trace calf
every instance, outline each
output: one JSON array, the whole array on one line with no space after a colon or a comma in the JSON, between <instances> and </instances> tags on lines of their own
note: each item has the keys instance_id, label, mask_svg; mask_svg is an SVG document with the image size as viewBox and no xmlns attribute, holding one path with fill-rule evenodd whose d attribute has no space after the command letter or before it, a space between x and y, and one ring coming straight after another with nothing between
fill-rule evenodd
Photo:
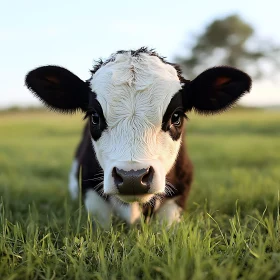
<instances>
[{"instance_id":1,"label":"calf","mask_svg":"<svg viewBox=\"0 0 280 280\"><path fill-rule=\"evenodd\" d=\"M192 110L204 114L212 114L221 112L230 107L246 92L250 91L251 81L250 76L239 70L226 66L210 68L191 81L183 78L179 67L166 61L155 52L146 48L141 48L135 51L119 51L111 56L108 60L97 63L91 72L91 77L85 82L66 69L56 66L42 66L28 73L26 77L26 86L48 106L55 110L70 113L80 110L85 114L86 123L82 138L77 150L70 174L69 186L72 197L76 198L79 191L79 174L81 174L81 187L85 205L89 213L93 214L103 227L109 228L112 214L116 214L130 224L138 220L142 214L147 218L154 214L161 221L165 220L169 225L179 219L189 193L193 175L192 164L186 151L184 128L188 118L186 114Z\"/></svg>"}]
</instances>

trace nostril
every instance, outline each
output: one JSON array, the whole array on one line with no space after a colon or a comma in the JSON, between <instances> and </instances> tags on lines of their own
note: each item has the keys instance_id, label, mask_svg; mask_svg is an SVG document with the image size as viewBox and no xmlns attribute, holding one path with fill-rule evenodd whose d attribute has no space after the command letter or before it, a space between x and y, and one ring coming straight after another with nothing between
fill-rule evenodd
<instances>
[{"instance_id":1,"label":"nostril","mask_svg":"<svg viewBox=\"0 0 280 280\"><path fill-rule=\"evenodd\" d=\"M152 166L147 169L147 173L142 177L141 183L148 186L151 184L153 178L154 172L154 170Z\"/></svg>"},{"instance_id":2,"label":"nostril","mask_svg":"<svg viewBox=\"0 0 280 280\"><path fill-rule=\"evenodd\" d=\"M115 184L118 186L122 184L123 183L123 179L122 176L120 176L116 167L114 167L112 171L112 175L114 179Z\"/></svg>"}]
</instances>

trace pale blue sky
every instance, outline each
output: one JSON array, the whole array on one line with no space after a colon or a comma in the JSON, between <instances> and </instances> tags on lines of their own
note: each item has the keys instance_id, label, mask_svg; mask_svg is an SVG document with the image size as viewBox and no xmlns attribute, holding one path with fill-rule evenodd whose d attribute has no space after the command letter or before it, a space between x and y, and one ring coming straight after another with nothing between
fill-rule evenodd
<instances>
[{"instance_id":1,"label":"pale blue sky","mask_svg":"<svg viewBox=\"0 0 280 280\"><path fill-rule=\"evenodd\" d=\"M87 79L89 75L88 71L91 67L94 59L101 57L106 58L112 53L120 49L129 49L144 46L154 47L162 55L172 61L175 56L183 52L187 41L191 34L199 32L215 17L227 15L231 13L238 13L254 26L260 35L280 43L280 2L276 0L257 1L247 0L224 1L218 0L207 1L197 0L178 0L168 1L162 0L122 1L106 1L82 0L78 1L66 0L50 0L46 1L22 0L6 1L2 0L0 7L0 61L1 65L0 100L0 107L11 105L32 104L38 104L35 98L24 86L24 78L26 73L35 67L47 64L54 64L66 67L83 79ZM248 104L280 104L280 83L276 85L269 82L256 83L251 94L242 101Z\"/></svg>"}]
</instances>

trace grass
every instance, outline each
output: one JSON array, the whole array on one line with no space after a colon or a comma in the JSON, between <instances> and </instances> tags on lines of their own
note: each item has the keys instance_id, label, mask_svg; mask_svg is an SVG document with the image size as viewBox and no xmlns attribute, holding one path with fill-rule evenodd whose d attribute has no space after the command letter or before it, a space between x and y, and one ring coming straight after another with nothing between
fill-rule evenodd
<instances>
[{"instance_id":1,"label":"grass","mask_svg":"<svg viewBox=\"0 0 280 280\"><path fill-rule=\"evenodd\" d=\"M211 117L190 116L187 133L189 151L195 166L195 180L188 203L188 209L181 224L175 225L169 230L155 223L147 225L143 223L139 226L129 229L118 220L109 232L98 228L94 228L83 207L70 201L67 191L67 178L74 150L79 138L82 127L81 116L61 116L54 113L34 110L30 112L5 112L0 115L0 279L179 279L280 279L280 220L279 216L280 162L280 113L257 110L233 110L229 113Z\"/></svg>"}]
</instances>

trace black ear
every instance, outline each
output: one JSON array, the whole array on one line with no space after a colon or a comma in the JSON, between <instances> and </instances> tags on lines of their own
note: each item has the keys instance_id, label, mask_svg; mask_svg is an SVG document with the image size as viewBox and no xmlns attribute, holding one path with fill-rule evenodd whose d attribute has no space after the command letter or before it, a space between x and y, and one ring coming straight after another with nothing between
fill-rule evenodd
<instances>
[{"instance_id":1,"label":"black ear","mask_svg":"<svg viewBox=\"0 0 280 280\"><path fill-rule=\"evenodd\" d=\"M88 84L66 69L56 66L44 66L33 70L28 73L25 80L25 83L29 90L30 90L41 100L48 106L54 109L65 112L74 112L78 109L82 109L84 111L87 109L90 90Z\"/></svg>"},{"instance_id":2,"label":"black ear","mask_svg":"<svg viewBox=\"0 0 280 280\"><path fill-rule=\"evenodd\" d=\"M245 73L235 68L224 66L209 69L204 72L194 79L193 81L186 83L183 89L183 101L185 109L189 110L193 109L200 113L209 114L225 110L232 105L244 94L250 91L252 81L250 77Z\"/></svg>"}]
</instances>

